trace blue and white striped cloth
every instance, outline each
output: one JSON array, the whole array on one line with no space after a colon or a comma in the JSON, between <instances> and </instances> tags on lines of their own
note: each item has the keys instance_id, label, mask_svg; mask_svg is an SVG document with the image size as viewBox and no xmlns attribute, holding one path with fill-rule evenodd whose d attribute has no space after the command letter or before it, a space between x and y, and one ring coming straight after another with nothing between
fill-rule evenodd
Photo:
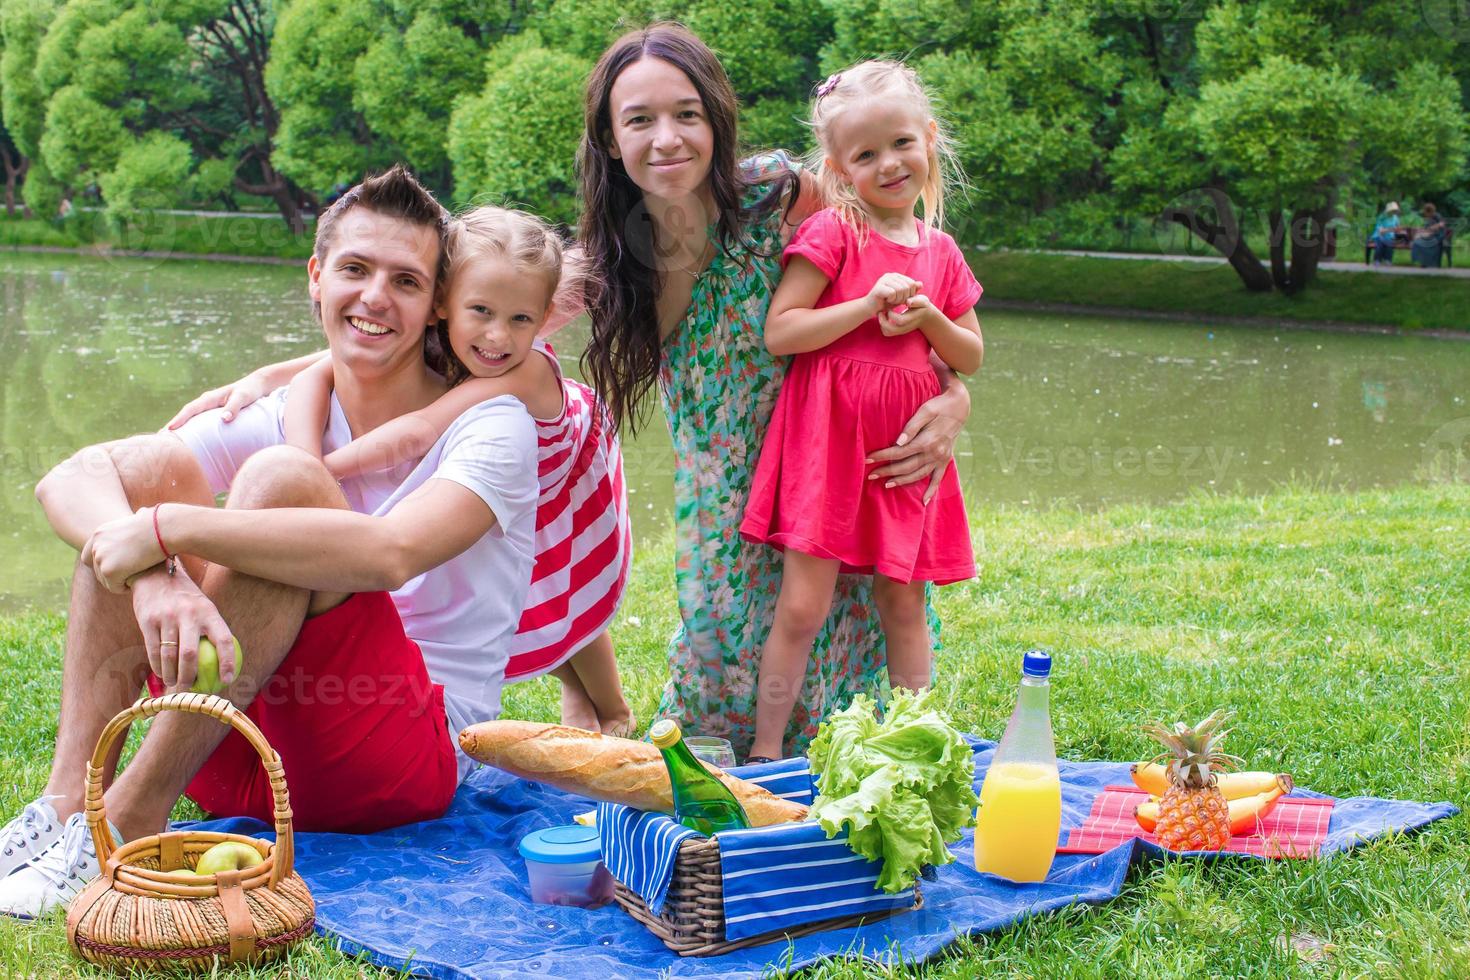
<instances>
[{"instance_id":1,"label":"blue and white striped cloth","mask_svg":"<svg viewBox=\"0 0 1470 980\"><path fill-rule=\"evenodd\" d=\"M734 940L830 918L913 907L916 898L911 888L889 896L875 886L881 865L854 854L847 845L845 832L830 840L816 821L719 833L727 940ZM599 805L598 824L604 861L612 875L642 897L654 914L662 914L680 843L697 833L662 815L605 803ZM809 804L814 794L811 775L803 758L741 768L733 772L781 797Z\"/></svg>"},{"instance_id":2,"label":"blue and white striped cloth","mask_svg":"<svg viewBox=\"0 0 1470 980\"><path fill-rule=\"evenodd\" d=\"M699 835L661 813L642 811L622 805L603 802L598 805L597 824L603 861L610 874L640 896L655 915L662 914L669 885L674 871L679 845L685 840Z\"/></svg>"}]
</instances>

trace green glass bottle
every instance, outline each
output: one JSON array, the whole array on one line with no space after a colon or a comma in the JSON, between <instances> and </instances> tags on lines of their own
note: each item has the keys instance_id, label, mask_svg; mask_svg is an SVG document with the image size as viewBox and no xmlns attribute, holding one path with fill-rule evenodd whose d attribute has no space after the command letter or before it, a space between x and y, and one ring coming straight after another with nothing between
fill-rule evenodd
<instances>
[{"instance_id":1,"label":"green glass bottle","mask_svg":"<svg viewBox=\"0 0 1470 980\"><path fill-rule=\"evenodd\" d=\"M654 723L649 732L650 740L660 750L669 772L674 803L674 818L687 827L709 836L721 831L749 828L750 824L743 809L729 788L708 771L685 744L678 724L669 718Z\"/></svg>"}]
</instances>

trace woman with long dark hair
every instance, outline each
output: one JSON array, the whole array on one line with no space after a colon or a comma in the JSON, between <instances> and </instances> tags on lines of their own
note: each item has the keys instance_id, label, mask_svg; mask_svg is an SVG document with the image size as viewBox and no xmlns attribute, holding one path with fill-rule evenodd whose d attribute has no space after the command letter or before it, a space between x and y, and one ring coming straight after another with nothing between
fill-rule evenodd
<instances>
[{"instance_id":1,"label":"woman with long dark hair","mask_svg":"<svg viewBox=\"0 0 1470 980\"><path fill-rule=\"evenodd\" d=\"M670 645L670 678L660 709L692 731L729 737L743 755L752 743L759 654L773 618L781 565L775 549L742 541L738 533L756 460L788 362L767 352L762 334L786 239L818 204L811 182L781 152L741 163L737 154L737 98L711 49L679 24L659 24L623 36L604 53L589 78L579 170L584 207L580 236L598 285L587 299L593 337L582 361L587 374L624 427L635 429L656 382L677 457L675 478L676 572L681 623ZM842 576L829 619L817 638L803 689L766 694L796 701L786 748L801 752L823 718L861 692L876 693L885 675L882 639L868 579ZM944 368L945 391L924 406L906 428L903 444L874 454L877 476L897 485L927 478L936 486L970 406L963 386Z\"/></svg>"}]
</instances>

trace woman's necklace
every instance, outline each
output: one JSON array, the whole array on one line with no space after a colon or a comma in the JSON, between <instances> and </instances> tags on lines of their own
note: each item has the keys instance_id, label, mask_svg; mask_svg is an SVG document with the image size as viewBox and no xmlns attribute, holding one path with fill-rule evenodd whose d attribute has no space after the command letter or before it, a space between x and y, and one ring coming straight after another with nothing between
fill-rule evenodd
<instances>
[{"instance_id":1,"label":"woman's necklace","mask_svg":"<svg viewBox=\"0 0 1470 980\"><path fill-rule=\"evenodd\" d=\"M707 230L702 237L702 244L697 254L693 256L693 263L686 264L675 261L671 261L671 267L687 275L696 277L704 271L712 259L715 249L714 241ZM690 244L687 240L682 245L687 246ZM679 255L686 251L681 247ZM675 256L670 256L671 260L675 260Z\"/></svg>"},{"instance_id":2,"label":"woman's necklace","mask_svg":"<svg viewBox=\"0 0 1470 980\"><path fill-rule=\"evenodd\" d=\"M677 272L696 279L714 258L716 227L703 221L711 212L711 206L697 195L690 200L666 203L660 207L655 207L653 202L649 202L650 215L655 221L655 242L664 237L671 247L666 254L662 248L657 249L660 271L665 278Z\"/></svg>"},{"instance_id":3,"label":"woman's necklace","mask_svg":"<svg viewBox=\"0 0 1470 980\"><path fill-rule=\"evenodd\" d=\"M714 256L716 249L713 239L706 235L702 248L689 264L679 260L684 249L669 255L660 271L666 280L670 275L677 273L692 279L697 279L708 267Z\"/></svg>"}]
</instances>

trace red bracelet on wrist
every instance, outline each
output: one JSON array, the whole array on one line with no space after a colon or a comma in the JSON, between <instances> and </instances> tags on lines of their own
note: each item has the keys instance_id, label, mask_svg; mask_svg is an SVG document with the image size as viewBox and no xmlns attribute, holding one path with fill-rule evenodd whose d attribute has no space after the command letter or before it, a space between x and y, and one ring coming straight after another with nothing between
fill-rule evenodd
<instances>
[{"instance_id":1,"label":"red bracelet on wrist","mask_svg":"<svg viewBox=\"0 0 1470 980\"><path fill-rule=\"evenodd\" d=\"M163 540L159 524L159 514L162 504L154 506L152 514L152 522L157 542L164 555L166 571L170 576L174 575L177 567L177 555L169 550Z\"/></svg>"}]
</instances>

